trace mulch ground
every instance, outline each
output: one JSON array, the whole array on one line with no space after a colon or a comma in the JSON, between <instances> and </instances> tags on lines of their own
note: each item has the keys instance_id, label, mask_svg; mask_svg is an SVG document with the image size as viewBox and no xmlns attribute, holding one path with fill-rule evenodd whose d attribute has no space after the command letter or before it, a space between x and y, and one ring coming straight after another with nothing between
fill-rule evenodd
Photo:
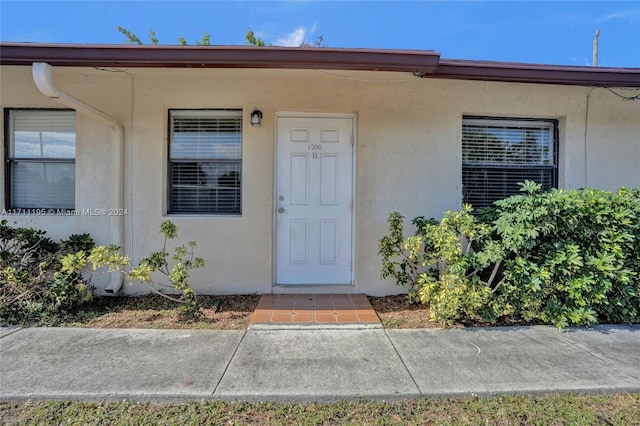
<instances>
[{"instance_id":1,"label":"mulch ground","mask_svg":"<svg viewBox=\"0 0 640 426\"><path fill-rule=\"evenodd\" d=\"M260 295L202 296L198 297L203 308L201 317L196 320L186 320L180 317L176 303L155 295L146 295L138 297L100 297L77 311L62 325L82 327L103 328L132 328L215 329L242 330L247 328L252 314L260 299ZM439 324L429 319L429 310L425 305L409 304L406 295L380 297L367 297L385 328L440 328Z\"/></svg>"}]
</instances>

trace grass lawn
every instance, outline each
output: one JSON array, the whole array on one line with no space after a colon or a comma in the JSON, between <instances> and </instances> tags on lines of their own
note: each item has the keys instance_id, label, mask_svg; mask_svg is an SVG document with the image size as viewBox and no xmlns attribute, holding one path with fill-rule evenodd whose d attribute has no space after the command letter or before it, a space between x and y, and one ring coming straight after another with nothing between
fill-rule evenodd
<instances>
[{"instance_id":1,"label":"grass lawn","mask_svg":"<svg viewBox=\"0 0 640 426\"><path fill-rule=\"evenodd\" d=\"M396 402L378 402L366 401L320 404L223 402L217 401L164 404L124 402L0 402L0 415L4 424L47 424L70 425L101 424L117 425L158 424L267 425L403 425L407 424L502 425L640 425L640 393L591 396L567 394L518 396L508 396L489 398L471 398L421 399Z\"/></svg>"}]
</instances>

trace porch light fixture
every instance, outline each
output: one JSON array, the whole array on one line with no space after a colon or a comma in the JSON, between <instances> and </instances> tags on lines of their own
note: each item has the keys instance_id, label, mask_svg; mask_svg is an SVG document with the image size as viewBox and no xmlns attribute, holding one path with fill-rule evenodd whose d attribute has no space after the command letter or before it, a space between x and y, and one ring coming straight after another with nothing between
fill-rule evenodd
<instances>
[{"instance_id":1,"label":"porch light fixture","mask_svg":"<svg viewBox=\"0 0 640 426\"><path fill-rule=\"evenodd\" d=\"M261 111L257 109L251 113L251 125L254 126L260 126L261 124L261 120L263 115Z\"/></svg>"}]
</instances>

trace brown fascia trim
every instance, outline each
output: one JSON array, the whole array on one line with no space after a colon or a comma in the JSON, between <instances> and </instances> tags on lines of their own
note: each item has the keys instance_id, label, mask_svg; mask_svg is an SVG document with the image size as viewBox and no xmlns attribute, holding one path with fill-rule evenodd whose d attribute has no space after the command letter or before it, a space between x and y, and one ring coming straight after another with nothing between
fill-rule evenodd
<instances>
[{"instance_id":1,"label":"brown fascia trim","mask_svg":"<svg viewBox=\"0 0 640 426\"><path fill-rule=\"evenodd\" d=\"M433 51L356 49L276 47L230 46L104 45L45 44L35 43L0 43L0 65L30 65L34 62L46 62L53 66L123 67L176 68L257 68L355 70L405 72L421 74L430 74L436 70L440 55Z\"/></svg>"},{"instance_id":2,"label":"brown fascia trim","mask_svg":"<svg viewBox=\"0 0 640 426\"><path fill-rule=\"evenodd\" d=\"M505 62L477 61L445 59L441 59L436 72L425 77L472 80L491 81L570 85L604 87L631 87L640 88L640 68L615 68L547 65Z\"/></svg>"},{"instance_id":3,"label":"brown fascia trim","mask_svg":"<svg viewBox=\"0 0 640 426\"><path fill-rule=\"evenodd\" d=\"M409 72L421 77L451 79L608 87L640 87L640 68L612 68L577 66L564 66L501 62L440 59L440 54L432 51L364 49L227 46L111 45L57 44L0 42L0 65L30 65L34 62L46 62L54 66L87 67L196 68L254 68L347 70Z\"/></svg>"}]
</instances>

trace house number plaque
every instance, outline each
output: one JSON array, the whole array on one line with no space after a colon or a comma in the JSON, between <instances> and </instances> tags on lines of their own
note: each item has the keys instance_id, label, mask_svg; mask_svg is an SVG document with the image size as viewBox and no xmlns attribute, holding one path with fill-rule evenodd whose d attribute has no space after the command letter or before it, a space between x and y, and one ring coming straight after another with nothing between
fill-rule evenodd
<instances>
[{"instance_id":1,"label":"house number plaque","mask_svg":"<svg viewBox=\"0 0 640 426\"><path fill-rule=\"evenodd\" d=\"M318 151L322 150L323 147L322 144L309 144L308 146L308 150L311 151ZM313 152L312 157L313 159L317 159L318 158L318 154L317 152Z\"/></svg>"}]
</instances>

